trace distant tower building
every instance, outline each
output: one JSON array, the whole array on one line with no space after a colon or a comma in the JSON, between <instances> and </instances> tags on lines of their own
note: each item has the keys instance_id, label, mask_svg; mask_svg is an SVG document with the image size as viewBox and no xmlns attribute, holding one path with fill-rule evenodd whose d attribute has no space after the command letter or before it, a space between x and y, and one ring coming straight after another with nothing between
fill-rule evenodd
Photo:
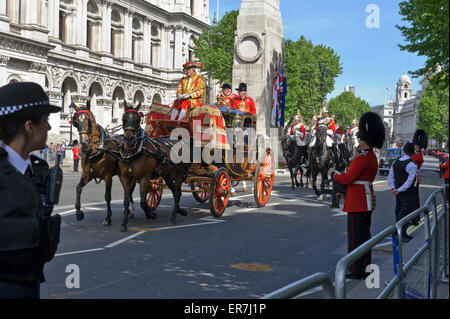
<instances>
[{"instance_id":1,"label":"distant tower building","mask_svg":"<svg viewBox=\"0 0 450 319\"><path fill-rule=\"evenodd\" d=\"M355 94L355 86L353 85L346 85L344 89L344 92L353 92L351 93Z\"/></svg>"}]
</instances>

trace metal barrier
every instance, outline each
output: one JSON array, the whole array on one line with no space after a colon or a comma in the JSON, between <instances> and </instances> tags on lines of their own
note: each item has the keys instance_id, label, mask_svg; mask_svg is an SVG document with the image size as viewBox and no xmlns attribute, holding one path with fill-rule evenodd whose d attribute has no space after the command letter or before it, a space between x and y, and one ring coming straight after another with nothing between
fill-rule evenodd
<instances>
[{"instance_id":1,"label":"metal barrier","mask_svg":"<svg viewBox=\"0 0 450 319\"><path fill-rule=\"evenodd\" d=\"M367 253L372 250L372 248L378 244L396 231L395 226L390 226L367 241L341 259L338 263L336 267L335 278L335 294L337 299L345 299L346 295L345 282L345 275L348 268L355 262Z\"/></svg>"},{"instance_id":2,"label":"metal barrier","mask_svg":"<svg viewBox=\"0 0 450 319\"><path fill-rule=\"evenodd\" d=\"M293 298L300 295L302 293L309 290L320 286L322 288L322 292L325 299L334 299L334 290L332 282L328 275L324 273L317 273L312 275L277 290L263 297L262 299L282 299Z\"/></svg>"},{"instance_id":3,"label":"metal barrier","mask_svg":"<svg viewBox=\"0 0 450 319\"><path fill-rule=\"evenodd\" d=\"M449 269L449 212L445 194L445 185L430 195L425 204L399 221L394 225L387 228L342 258L336 265L334 295L332 291L333 284L326 273L317 273L268 294L262 299L281 298L293 298L308 290L321 286L325 298L345 299L346 295L345 276L347 269L356 261L370 251L376 245L387 237L392 236L394 270L394 276L376 299L394 298L398 299L409 298L421 298L432 299L437 297L437 287L440 282L448 283ZM404 264L404 255L402 237L402 228L415 218L423 215L423 223L418 227L423 227L424 233L424 242L411 258ZM437 201L440 196L441 201Z\"/></svg>"},{"instance_id":4,"label":"metal barrier","mask_svg":"<svg viewBox=\"0 0 450 319\"><path fill-rule=\"evenodd\" d=\"M416 298L433 299L437 297L437 287L440 281L449 281L441 278L448 277L448 268L449 263L448 258L448 211L447 204L445 200L445 186L432 193L426 202L423 206L402 219L395 224L396 232L393 237L394 269L395 276L378 297L379 299L388 298L395 298L399 299L408 298ZM402 228L415 218L423 214L424 241L415 254L404 265L403 261L404 257L402 237ZM437 197L441 195L442 202L438 206Z\"/></svg>"}]
</instances>

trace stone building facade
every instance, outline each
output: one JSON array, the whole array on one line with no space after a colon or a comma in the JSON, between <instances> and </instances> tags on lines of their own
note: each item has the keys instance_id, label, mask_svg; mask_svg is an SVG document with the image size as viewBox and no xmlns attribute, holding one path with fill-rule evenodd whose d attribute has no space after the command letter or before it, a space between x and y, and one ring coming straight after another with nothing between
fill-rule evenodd
<instances>
[{"instance_id":1,"label":"stone building facade","mask_svg":"<svg viewBox=\"0 0 450 319\"><path fill-rule=\"evenodd\" d=\"M61 114L52 114L50 119L51 129L49 139L54 141L69 137L71 110L68 106L73 102L83 105L90 99L91 109L100 125L113 127L119 123L123 110L123 100L132 103L142 102L144 110L148 110L152 102L171 104L175 98L178 81L183 75L183 63L193 58L193 40L209 27L209 0L1 0L0 5L0 86L15 81L32 81L41 84L45 89L53 104L63 107Z\"/></svg>"}]
</instances>

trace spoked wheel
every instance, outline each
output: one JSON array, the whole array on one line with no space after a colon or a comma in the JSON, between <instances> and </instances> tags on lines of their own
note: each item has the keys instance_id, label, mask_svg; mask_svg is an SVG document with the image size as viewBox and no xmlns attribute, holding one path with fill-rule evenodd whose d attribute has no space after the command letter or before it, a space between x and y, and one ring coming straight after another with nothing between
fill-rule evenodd
<instances>
[{"instance_id":1,"label":"spoked wheel","mask_svg":"<svg viewBox=\"0 0 450 319\"><path fill-rule=\"evenodd\" d=\"M194 190L198 190L198 192L194 192L192 193L195 200L201 203L205 203L209 198L210 190L210 182L208 181L194 181L192 182L191 183L191 189Z\"/></svg>"},{"instance_id":2,"label":"spoked wheel","mask_svg":"<svg viewBox=\"0 0 450 319\"><path fill-rule=\"evenodd\" d=\"M163 188L163 182L162 178L160 178L155 181L150 181L150 184L149 191L147 194L147 204L150 210L151 211L155 210L159 205L162 198Z\"/></svg>"},{"instance_id":3,"label":"spoked wheel","mask_svg":"<svg viewBox=\"0 0 450 319\"><path fill-rule=\"evenodd\" d=\"M229 199L230 193L230 178L225 168L222 167L217 170L211 183L209 201L211 214L215 217L220 217L224 212L226 208Z\"/></svg>"},{"instance_id":4,"label":"spoked wheel","mask_svg":"<svg viewBox=\"0 0 450 319\"><path fill-rule=\"evenodd\" d=\"M254 195L255 201L258 207L264 207L270 197L271 191L273 186L275 171L275 163L273 154L270 149L266 149L265 153L258 164L255 172L254 185Z\"/></svg>"}]
</instances>

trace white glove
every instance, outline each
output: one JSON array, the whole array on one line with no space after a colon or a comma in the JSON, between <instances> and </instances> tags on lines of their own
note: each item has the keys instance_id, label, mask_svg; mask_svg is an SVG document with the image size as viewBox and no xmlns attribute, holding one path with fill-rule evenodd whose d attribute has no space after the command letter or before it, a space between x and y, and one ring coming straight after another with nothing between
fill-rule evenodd
<instances>
[{"instance_id":1,"label":"white glove","mask_svg":"<svg viewBox=\"0 0 450 319\"><path fill-rule=\"evenodd\" d=\"M183 97L183 99L189 99L191 95L192 94L184 94Z\"/></svg>"}]
</instances>

